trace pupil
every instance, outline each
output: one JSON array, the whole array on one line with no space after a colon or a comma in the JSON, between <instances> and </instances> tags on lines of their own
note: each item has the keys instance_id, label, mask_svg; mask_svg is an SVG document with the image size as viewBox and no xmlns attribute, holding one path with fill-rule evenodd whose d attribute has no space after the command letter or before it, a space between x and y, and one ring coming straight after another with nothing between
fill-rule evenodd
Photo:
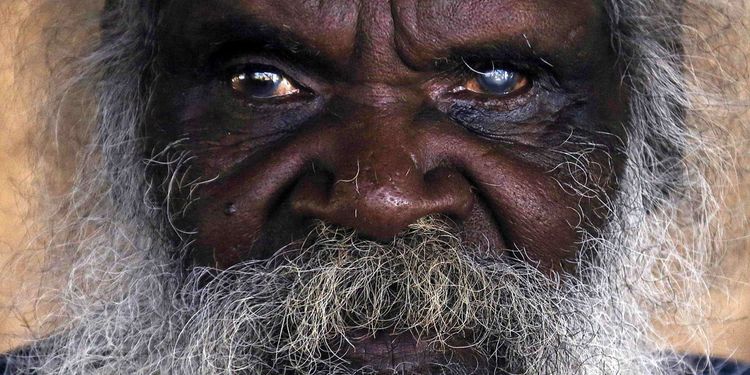
<instances>
[{"instance_id":1,"label":"pupil","mask_svg":"<svg viewBox=\"0 0 750 375\"><path fill-rule=\"evenodd\" d=\"M281 75L273 72L256 71L249 74L244 73L240 74L233 79L233 85L235 90L249 96L260 98L268 98L276 96L277 90L282 81Z\"/></svg>"},{"instance_id":2,"label":"pupil","mask_svg":"<svg viewBox=\"0 0 750 375\"><path fill-rule=\"evenodd\" d=\"M496 94L507 94L513 91L516 86L518 79L518 75L514 72L501 69L496 69L480 75L477 80L483 90Z\"/></svg>"}]
</instances>

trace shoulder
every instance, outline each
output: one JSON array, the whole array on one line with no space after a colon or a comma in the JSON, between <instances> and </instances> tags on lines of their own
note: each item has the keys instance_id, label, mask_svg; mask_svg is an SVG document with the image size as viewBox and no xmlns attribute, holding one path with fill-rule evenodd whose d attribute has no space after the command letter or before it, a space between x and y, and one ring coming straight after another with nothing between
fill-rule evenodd
<instances>
[{"instance_id":1,"label":"shoulder","mask_svg":"<svg viewBox=\"0 0 750 375\"><path fill-rule=\"evenodd\" d=\"M718 358L694 357L689 357L684 360L695 370L695 374L702 375L750 375L750 364L737 362L733 360Z\"/></svg>"},{"instance_id":2,"label":"shoulder","mask_svg":"<svg viewBox=\"0 0 750 375\"><path fill-rule=\"evenodd\" d=\"M10 374L8 366L8 358L0 353L0 375L3 375Z\"/></svg>"},{"instance_id":3,"label":"shoulder","mask_svg":"<svg viewBox=\"0 0 750 375\"><path fill-rule=\"evenodd\" d=\"M32 375L36 373L32 370L22 370L18 365L20 360L22 360L28 357L21 353L17 352L13 352L11 353L0 353L0 375Z\"/></svg>"},{"instance_id":4,"label":"shoulder","mask_svg":"<svg viewBox=\"0 0 750 375\"><path fill-rule=\"evenodd\" d=\"M17 372L13 370L12 361L12 357L6 353L7 354L0 353L0 375L15 375L16 373Z\"/></svg>"}]
</instances>

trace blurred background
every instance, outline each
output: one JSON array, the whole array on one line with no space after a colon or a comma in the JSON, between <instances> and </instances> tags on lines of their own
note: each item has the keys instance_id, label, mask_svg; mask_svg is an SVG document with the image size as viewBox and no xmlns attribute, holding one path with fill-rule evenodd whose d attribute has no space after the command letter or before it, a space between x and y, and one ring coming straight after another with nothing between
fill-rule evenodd
<instances>
[{"instance_id":1,"label":"blurred background","mask_svg":"<svg viewBox=\"0 0 750 375\"><path fill-rule=\"evenodd\" d=\"M46 308L37 304L35 297L38 292L28 287L44 276L41 253L31 244L41 235L35 227L33 211L40 195L34 181L39 170L39 154L48 152L31 146L40 126L36 112L50 83L57 79L55 63L76 57L80 50L96 37L101 0L1 0L0 5L0 353L31 339L31 331L45 331L36 324ZM706 36L704 43L722 62L737 87L733 95L738 114L725 124L729 142L725 147L735 160L736 169L725 171L732 177L726 186L716 186L727 192L722 214L727 222L724 244L727 251L721 266L724 274L710 297L713 307L702 322L677 322L661 329L659 334L669 338L680 349L699 353L709 349L715 354L750 361L750 228L747 220L750 209L750 117L741 107L747 106L749 100L750 74L748 67L749 35L737 30L746 30L750 15L750 0L729 1L736 11L726 20L726 24L739 26L707 30L700 14L689 14L687 20L689 25ZM707 335L693 335L692 325L705 325ZM64 180L67 171L63 167L59 172ZM56 148L57 153L74 152ZM716 65L706 69L719 69Z\"/></svg>"}]
</instances>

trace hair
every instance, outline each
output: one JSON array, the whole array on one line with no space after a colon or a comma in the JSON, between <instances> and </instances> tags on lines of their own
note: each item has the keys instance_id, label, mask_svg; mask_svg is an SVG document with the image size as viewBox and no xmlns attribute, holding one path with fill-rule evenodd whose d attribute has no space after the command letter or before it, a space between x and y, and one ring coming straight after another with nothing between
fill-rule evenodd
<instances>
[{"instance_id":1,"label":"hair","mask_svg":"<svg viewBox=\"0 0 750 375\"><path fill-rule=\"evenodd\" d=\"M77 169L69 188L42 208L50 213L43 245L49 264L50 283L43 299L57 307L43 320L54 332L39 338L17 361L20 373L34 370L44 374L95 373L285 373L352 373L340 351L357 343L352 331L371 336L383 329L415 332L427 344L439 349L454 346L454 337L469 329L478 361L487 360L508 373L551 374L663 374L692 371L653 334L654 321L666 317L700 319L711 270L719 254L717 247L719 194L711 188L725 166L723 153L714 145L723 135L715 109L727 107L718 86L707 86L685 51L686 44L700 36L684 24L684 11L699 8L717 23L731 5L677 0L607 0L605 6L625 85L630 93L625 169L618 181L621 190L606 204L610 222L598 232L585 234L575 274L542 275L535 268L490 256L486 250L464 244L438 216L421 219L388 246L359 238L353 233L320 223L310 237L267 261L245 262L224 271L202 267L186 270L175 256L189 241L176 245L170 239L170 191L190 188L201 181L182 183L191 155L159 149L148 159L141 132L150 95L158 9L153 1L108 1L103 17L101 40L91 52L71 65L66 81L51 95L44 141L58 134L81 133L86 137L74 163ZM91 122L80 131L71 128L64 108L74 102L91 109ZM592 162L585 153L576 153L561 167L572 171L588 171ZM163 181L155 181L149 171L156 164L167 171ZM565 186L574 194L587 194L585 182ZM470 369L449 366L445 373L471 373ZM51 181L39 185L47 190Z\"/></svg>"}]
</instances>

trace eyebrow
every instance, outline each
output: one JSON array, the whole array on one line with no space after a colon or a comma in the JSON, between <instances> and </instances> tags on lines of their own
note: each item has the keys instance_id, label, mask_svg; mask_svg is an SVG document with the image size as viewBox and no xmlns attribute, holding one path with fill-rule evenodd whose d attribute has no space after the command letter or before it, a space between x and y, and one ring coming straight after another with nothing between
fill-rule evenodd
<instances>
[{"instance_id":1,"label":"eyebrow","mask_svg":"<svg viewBox=\"0 0 750 375\"><path fill-rule=\"evenodd\" d=\"M438 56L434 57L431 62L434 68L442 70L459 65L464 65L497 63L499 67L511 67L537 71L554 71L556 65L557 59L544 53L544 51L537 51L529 49L524 45L504 40L492 43L483 43L475 45L449 46L440 52Z\"/></svg>"},{"instance_id":2,"label":"eyebrow","mask_svg":"<svg viewBox=\"0 0 750 375\"><path fill-rule=\"evenodd\" d=\"M294 63L300 68L329 79L340 79L347 76L349 72L346 65L350 61L337 61L308 43L294 31L267 23L249 14L244 14L205 20L186 30L188 35L174 35L186 41L191 47L190 55L197 56L198 66L209 69L215 69L222 63L249 54L267 54L280 59ZM533 48L525 37L516 40L500 37L494 41L485 40L472 43L444 45L433 51L431 59L417 63L400 54L405 65L416 71L447 71L462 67L465 61L471 64L483 62L495 61L510 67L521 68L531 71L555 71L559 65L566 65L559 58L541 49Z\"/></svg>"},{"instance_id":3,"label":"eyebrow","mask_svg":"<svg viewBox=\"0 0 750 375\"><path fill-rule=\"evenodd\" d=\"M203 66L210 66L219 61L224 61L250 53L267 53L283 59L294 61L303 61L306 68L314 70L322 75L343 74L341 70L337 68L340 64L328 57L321 51L306 43L297 35L289 30L280 28L258 20L250 15L223 18L219 20L208 20L199 24L197 28L190 30L191 34L185 38L191 38L193 42L198 42L191 46L199 56L199 64Z\"/></svg>"}]
</instances>

